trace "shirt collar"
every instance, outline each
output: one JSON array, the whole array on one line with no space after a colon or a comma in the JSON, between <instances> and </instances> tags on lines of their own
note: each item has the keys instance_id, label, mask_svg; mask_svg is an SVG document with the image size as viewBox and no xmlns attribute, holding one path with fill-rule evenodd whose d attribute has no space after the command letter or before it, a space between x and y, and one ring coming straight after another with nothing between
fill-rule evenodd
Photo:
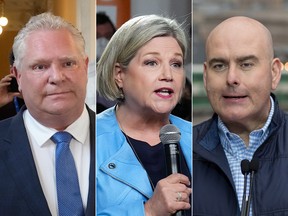
<instances>
[{"instance_id":1,"label":"shirt collar","mask_svg":"<svg viewBox=\"0 0 288 216\"><path fill-rule=\"evenodd\" d=\"M23 116L28 136L30 135L36 142L41 148L57 131L56 129L46 127L40 123L34 118L33 118L28 109L24 111ZM86 138L89 131L89 123L90 123L88 111L87 110L85 106L80 117L65 129L65 131L69 132L74 138L82 144L84 144ZM29 127L26 126L29 125Z\"/></svg>"},{"instance_id":2,"label":"shirt collar","mask_svg":"<svg viewBox=\"0 0 288 216\"><path fill-rule=\"evenodd\" d=\"M231 143L235 143L236 139L240 139L240 138L237 134L233 133L231 133L225 125L223 121L221 120L219 116L218 117L218 126L219 134L223 148L227 151L231 153L233 153L233 149L235 152L238 147L239 149L239 146L235 146L236 150L231 145ZM267 133L268 132L268 128L271 122L274 112L274 101L272 97L270 95L271 106L269 114L265 124L264 125L261 129L258 129L251 132L250 135L256 137L256 135L261 142L263 135Z\"/></svg>"}]
</instances>

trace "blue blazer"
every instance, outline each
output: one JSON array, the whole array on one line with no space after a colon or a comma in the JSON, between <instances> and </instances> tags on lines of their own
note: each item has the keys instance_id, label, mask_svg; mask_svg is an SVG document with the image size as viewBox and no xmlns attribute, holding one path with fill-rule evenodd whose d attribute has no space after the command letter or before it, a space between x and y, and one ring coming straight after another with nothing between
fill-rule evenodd
<instances>
[{"instance_id":1,"label":"blue blazer","mask_svg":"<svg viewBox=\"0 0 288 216\"><path fill-rule=\"evenodd\" d=\"M96 192L97 196L96 201L97 202L96 209L97 215L115 215L138 216L145 215L144 208L144 202L148 200L153 194L153 192L146 172L135 156L120 128L116 119L114 107L109 109L96 116L96 141L97 145L96 150ZM189 168L191 174L192 172L192 123L184 120L170 114L170 119L171 123L178 127L181 132L181 136L180 145Z\"/></svg>"},{"instance_id":2,"label":"blue blazer","mask_svg":"<svg viewBox=\"0 0 288 216\"><path fill-rule=\"evenodd\" d=\"M27 135L24 125L23 117L23 111L27 108L24 106L19 113L15 116L6 120L0 121L0 215L7 216L51 216L51 214L40 183ZM87 216L95 216L95 113L87 107L90 119L90 130L91 156L89 180L89 185L88 200L86 212Z\"/></svg>"}]
</instances>

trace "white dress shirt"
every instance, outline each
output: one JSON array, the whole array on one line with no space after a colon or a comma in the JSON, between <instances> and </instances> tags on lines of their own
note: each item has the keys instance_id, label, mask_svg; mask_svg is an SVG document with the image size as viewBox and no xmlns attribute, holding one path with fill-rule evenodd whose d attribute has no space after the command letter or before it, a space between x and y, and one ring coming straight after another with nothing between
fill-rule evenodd
<instances>
[{"instance_id":1,"label":"white dress shirt","mask_svg":"<svg viewBox=\"0 0 288 216\"><path fill-rule=\"evenodd\" d=\"M55 159L56 144L50 139L53 134L57 132L57 130L43 126L32 117L28 110L25 110L23 114L24 122L30 144L36 167L42 188L52 215L58 216L58 210L56 184ZM84 209L86 209L87 203L89 184L90 155L90 134L89 125L90 123L88 111L84 108L82 115L72 124L64 130L70 133L73 137L70 144L70 148L75 161L78 177L81 195L83 203Z\"/></svg>"}]
</instances>

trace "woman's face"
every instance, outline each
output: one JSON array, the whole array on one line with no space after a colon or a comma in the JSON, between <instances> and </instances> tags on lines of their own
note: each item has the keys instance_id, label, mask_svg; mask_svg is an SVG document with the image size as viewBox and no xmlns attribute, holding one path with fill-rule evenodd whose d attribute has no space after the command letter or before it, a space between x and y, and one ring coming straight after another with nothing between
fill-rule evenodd
<instances>
[{"instance_id":1,"label":"woman's face","mask_svg":"<svg viewBox=\"0 0 288 216\"><path fill-rule=\"evenodd\" d=\"M129 64L127 69L124 69L116 65L115 79L119 87L122 88L125 96L125 105L131 110L142 113L140 114L155 112L153 113L165 114L170 113L180 99L185 81L185 75L183 65L183 53L177 41L172 37L156 37L140 48Z\"/></svg>"}]
</instances>

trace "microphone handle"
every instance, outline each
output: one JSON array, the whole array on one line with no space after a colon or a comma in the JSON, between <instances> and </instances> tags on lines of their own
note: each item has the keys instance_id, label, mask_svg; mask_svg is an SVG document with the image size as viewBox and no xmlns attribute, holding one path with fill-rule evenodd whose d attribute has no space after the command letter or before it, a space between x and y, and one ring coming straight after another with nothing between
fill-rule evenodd
<instances>
[{"instance_id":1,"label":"microphone handle","mask_svg":"<svg viewBox=\"0 0 288 216\"><path fill-rule=\"evenodd\" d=\"M247 207L246 212L247 212L246 214L247 216L249 215L250 207L251 200L252 194L253 185L254 181L254 173L256 172L252 171L251 174L250 181L249 194L247 203Z\"/></svg>"},{"instance_id":2,"label":"microphone handle","mask_svg":"<svg viewBox=\"0 0 288 216\"><path fill-rule=\"evenodd\" d=\"M244 188L242 200L241 215L242 216L246 216L247 208L247 201L246 196L247 180L247 173L245 173L244 178Z\"/></svg>"},{"instance_id":3,"label":"microphone handle","mask_svg":"<svg viewBox=\"0 0 288 216\"><path fill-rule=\"evenodd\" d=\"M180 173L180 162L178 146L176 143L173 143L169 144L165 144L165 153L166 161L167 171L167 175L173 174L176 173Z\"/></svg>"},{"instance_id":4,"label":"microphone handle","mask_svg":"<svg viewBox=\"0 0 288 216\"><path fill-rule=\"evenodd\" d=\"M165 144L164 146L165 148L165 152L167 171L168 176L169 174L180 173L180 161L178 145L179 144L173 143L169 144ZM181 210L179 211L178 211L174 214L171 216L184 216L184 212Z\"/></svg>"}]
</instances>

